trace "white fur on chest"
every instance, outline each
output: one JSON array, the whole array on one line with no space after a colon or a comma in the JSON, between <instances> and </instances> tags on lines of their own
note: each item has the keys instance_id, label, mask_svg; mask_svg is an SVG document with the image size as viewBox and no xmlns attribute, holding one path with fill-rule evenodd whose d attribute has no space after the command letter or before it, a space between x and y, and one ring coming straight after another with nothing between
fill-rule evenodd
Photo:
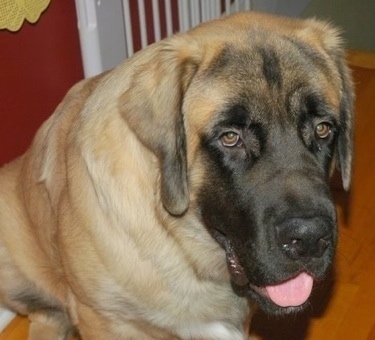
<instances>
[{"instance_id":1,"label":"white fur on chest","mask_svg":"<svg viewBox=\"0 0 375 340\"><path fill-rule=\"evenodd\" d=\"M194 325L191 329L187 329L180 332L182 339L189 339L222 340L242 340L246 339L244 332L231 326L224 323L218 322L211 322L213 323Z\"/></svg>"}]
</instances>

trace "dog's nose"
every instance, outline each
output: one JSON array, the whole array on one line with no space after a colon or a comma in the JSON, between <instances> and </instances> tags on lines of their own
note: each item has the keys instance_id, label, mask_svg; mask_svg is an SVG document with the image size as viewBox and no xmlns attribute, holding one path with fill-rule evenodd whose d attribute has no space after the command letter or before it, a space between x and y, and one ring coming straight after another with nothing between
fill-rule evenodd
<instances>
[{"instance_id":1,"label":"dog's nose","mask_svg":"<svg viewBox=\"0 0 375 340\"><path fill-rule=\"evenodd\" d=\"M312 218L293 218L285 221L276 227L277 237L280 246L283 252L293 260L303 259L307 260L311 258L317 258L322 257L326 250L333 243L333 238L332 223L321 217L316 217Z\"/></svg>"}]
</instances>

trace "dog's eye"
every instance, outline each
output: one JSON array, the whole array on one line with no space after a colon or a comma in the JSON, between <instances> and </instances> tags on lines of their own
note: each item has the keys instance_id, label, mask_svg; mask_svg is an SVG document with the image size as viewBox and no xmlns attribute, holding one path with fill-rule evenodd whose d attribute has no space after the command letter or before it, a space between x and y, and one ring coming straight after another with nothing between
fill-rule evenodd
<instances>
[{"instance_id":1,"label":"dog's eye","mask_svg":"<svg viewBox=\"0 0 375 340\"><path fill-rule=\"evenodd\" d=\"M223 145L227 147L233 147L239 145L241 141L239 136L236 132L230 131L225 133L220 138Z\"/></svg>"},{"instance_id":2,"label":"dog's eye","mask_svg":"<svg viewBox=\"0 0 375 340\"><path fill-rule=\"evenodd\" d=\"M332 129L332 127L330 123L326 122L320 122L315 128L315 133L318 138L323 139L327 138L331 133Z\"/></svg>"}]
</instances>

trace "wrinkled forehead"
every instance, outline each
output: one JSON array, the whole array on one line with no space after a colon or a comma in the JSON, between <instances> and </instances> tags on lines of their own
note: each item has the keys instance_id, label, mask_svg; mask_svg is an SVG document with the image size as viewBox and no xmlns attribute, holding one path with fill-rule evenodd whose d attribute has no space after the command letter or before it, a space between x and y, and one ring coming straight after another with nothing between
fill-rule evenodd
<instances>
[{"instance_id":1,"label":"wrinkled forehead","mask_svg":"<svg viewBox=\"0 0 375 340\"><path fill-rule=\"evenodd\" d=\"M250 112L253 120L296 120L299 113L311 110L326 112L339 116L339 108L340 84L338 73L333 62L326 56L320 53L304 42L285 37L280 38L264 37L257 35L257 39L246 44L225 44L219 48L216 54L200 68L190 86L185 103L185 113L191 125L197 129L207 128L214 124L216 119L220 119L220 114L229 110L234 106L241 106Z\"/></svg>"}]
</instances>

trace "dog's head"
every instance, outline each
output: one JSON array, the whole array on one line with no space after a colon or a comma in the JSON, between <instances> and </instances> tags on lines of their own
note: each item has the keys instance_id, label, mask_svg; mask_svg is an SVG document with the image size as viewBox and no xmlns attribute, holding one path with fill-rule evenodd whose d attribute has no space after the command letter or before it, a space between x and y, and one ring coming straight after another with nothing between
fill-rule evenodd
<instances>
[{"instance_id":1,"label":"dog's head","mask_svg":"<svg viewBox=\"0 0 375 340\"><path fill-rule=\"evenodd\" d=\"M329 191L329 177L335 164L339 165L345 189L349 188L350 183L352 152L352 85L337 32L331 26L312 20L291 20L251 13L243 13L204 24L186 34L173 37L154 46L139 55L131 86L122 99L122 113L139 138L160 160L161 184L161 201L170 214L178 216L192 210L197 214L207 230L226 252L227 262L234 289L255 299L262 307L271 312L288 312L301 308L309 297L314 280L320 280L327 274L334 255L337 235L335 211Z\"/></svg>"}]
</instances>

